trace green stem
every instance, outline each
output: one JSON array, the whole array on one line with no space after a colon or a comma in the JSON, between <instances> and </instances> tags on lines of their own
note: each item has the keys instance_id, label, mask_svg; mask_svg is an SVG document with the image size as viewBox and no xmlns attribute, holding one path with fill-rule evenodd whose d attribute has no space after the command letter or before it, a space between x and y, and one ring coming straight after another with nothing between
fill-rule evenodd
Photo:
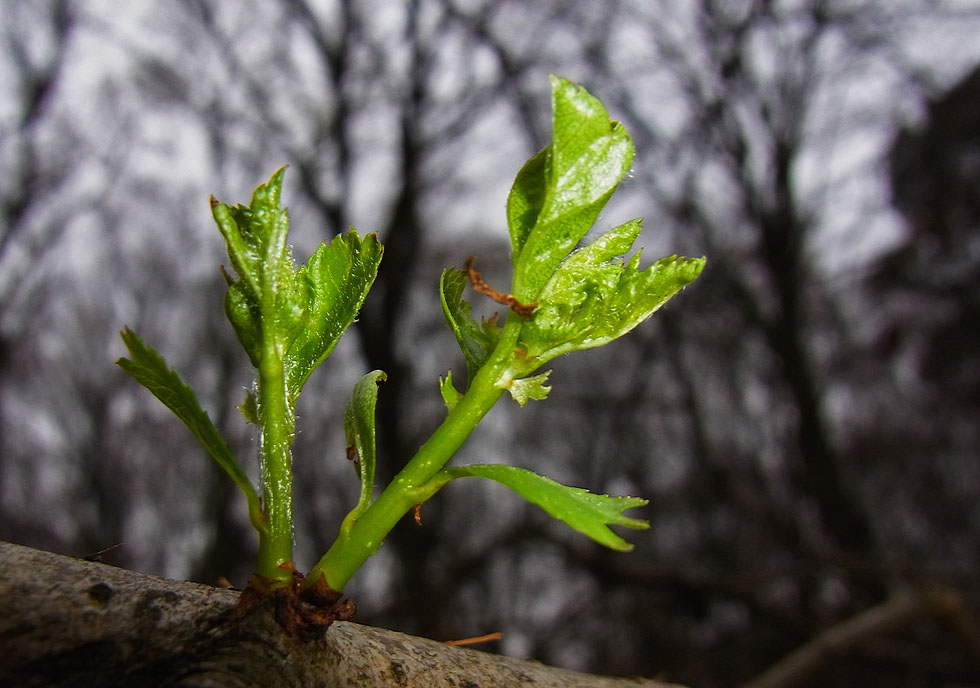
<instances>
[{"instance_id":1,"label":"green stem","mask_svg":"<svg viewBox=\"0 0 980 688\"><path fill-rule=\"evenodd\" d=\"M312 570L306 580L313 584L323 573L330 588L340 591L365 561L378 550L387 534L410 509L429 495L421 496L420 488L431 480L448 462L504 392L499 383L514 355L514 348L523 320L511 313L495 350L473 378L468 389L442 423L411 460L353 525L350 529L340 534L331 547Z\"/></svg>"},{"instance_id":2,"label":"green stem","mask_svg":"<svg viewBox=\"0 0 980 688\"><path fill-rule=\"evenodd\" d=\"M273 581L272 587L288 584L292 578L291 572L281 566L293 560L291 445L294 433L294 418L287 402L286 383L281 353L273 343L264 350L259 372L258 403L261 431L262 493L267 529L264 533L260 531L257 574Z\"/></svg>"}]
</instances>

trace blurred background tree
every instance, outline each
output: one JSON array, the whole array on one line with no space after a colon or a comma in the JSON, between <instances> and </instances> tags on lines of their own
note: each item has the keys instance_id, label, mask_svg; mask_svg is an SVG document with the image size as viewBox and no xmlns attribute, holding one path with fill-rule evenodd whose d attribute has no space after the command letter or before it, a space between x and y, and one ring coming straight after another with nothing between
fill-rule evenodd
<instances>
[{"instance_id":1,"label":"blurred background tree","mask_svg":"<svg viewBox=\"0 0 980 688\"><path fill-rule=\"evenodd\" d=\"M116 3L76 0L0 1L0 502L0 538L80 556L98 553L112 563L173 577L244 582L255 548L238 495L160 406L114 369L123 323L140 330L191 381L241 457L254 457L255 439L233 409L251 379L221 310L223 246L206 207L208 194L237 203L283 162L298 255L349 226L379 232L387 247L381 274L357 325L301 397L296 452L297 549L301 567L324 550L357 493L344 455L341 406L355 378L374 367L388 371L379 406L380 478L394 474L443 414L436 378L464 368L438 309L438 272L474 253L492 285L509 279L503 206L510 180L548 135L548 71L582 82L627 124L638 145L634 173L599 221L603 227L645 215L647 255L708 255L706 273L672 305L621 343L557 364L551 398L523 409L502 402L463 450L474 461L515 462L569 483L649 497L652 526L628 556L602 550L489 484L453 484L422 510L423 528L406 521L352 584L364 621L441 639L503 631L501 651L601 673L656 674L702 686L728 686L748 679L823 628L909 587L942 583L980 604L978 474L980 203L980 8L968 2L816 0L540 2L439 0ZM868 682L923 686L980 680L980 671L925 624L838 662L820 678L844 686ZM446 532L467 532L465 544L449 546Z\"/></svg>"}]
</instances>

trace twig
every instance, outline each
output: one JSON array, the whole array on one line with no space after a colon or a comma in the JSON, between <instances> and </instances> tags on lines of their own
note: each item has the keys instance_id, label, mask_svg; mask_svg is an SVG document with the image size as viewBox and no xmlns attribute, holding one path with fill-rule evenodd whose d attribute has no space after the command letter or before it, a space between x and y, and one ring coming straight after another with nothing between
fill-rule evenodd
<instances>
[{"instance_id":1,"label":"twig","mask_svg":"<svg viewBox=\"0 0 980 688\"><path fill-rule=\"evenodd\" d=\"M445 641L445 644L458 647L467 646L498 640L502 638L502 633L498 632L493 632L484 635L462 639Z\"/></svg>"},{"instance_id":2,"label":"twig","mask_svg":"<svg viewBox=\"0 0 980 688\"><path fill-rule=\"evenodd\" d=\"M831 627L785 657L756 678L745 684L741 688L789 688L796 685L836 658L854 651L874 638L900 629L922 618L935 617L944 622L959 638L973 658L980 664L980 630L964 608L959 594L947 589L934 589L913 593L904 593L836 625Z\"/></svg>"}]
</instances>

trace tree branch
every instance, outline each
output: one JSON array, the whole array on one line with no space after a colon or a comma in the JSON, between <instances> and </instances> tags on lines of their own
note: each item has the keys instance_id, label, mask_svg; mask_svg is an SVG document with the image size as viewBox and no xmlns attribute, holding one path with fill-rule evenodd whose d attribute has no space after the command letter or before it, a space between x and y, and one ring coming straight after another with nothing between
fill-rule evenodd
<instances>
[{"instance_id":1,"label":"tree branch","mask_svg":"<svg viewBox=\"0 0 980 688\"><path fill-rule=\"evenodd\" d=\"M177 686L184 688L275 686L279 688L301 688L319 686L419 688L436 685L478 686L488 688L529 684L542 688L667 688L666 684L644 679L606 678L587 675L347 622L335 622L323 636L306 643L287 636L273 623L269 610L261 607L239 618L231 615L239 593L188 582L167 580L105 565L0 542L0 675L0 685L98 687L140 685Z\"/></svg>"},{"instance_id":2,"label":"tree branch","mask_svg":"<svg viewBox=\"0 0 980 688\"><path fill-rule=\"evenodd\" d=\"M781 660L762 674L743 686L743 688L788 688L799 684L838 657L853 652L877 637L897 631L925 618L934 617L941 621L960 641L967 652L980 663L980 630L964 607L959 595L948 589L934 589L900 594L889 600L828 629Z\"/></svg>"}]
</instances>

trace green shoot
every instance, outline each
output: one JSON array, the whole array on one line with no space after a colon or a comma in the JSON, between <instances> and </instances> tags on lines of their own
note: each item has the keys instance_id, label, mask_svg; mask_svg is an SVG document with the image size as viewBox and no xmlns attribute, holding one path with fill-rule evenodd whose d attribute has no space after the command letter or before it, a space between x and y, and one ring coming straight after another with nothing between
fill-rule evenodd
<instances>
[{"instance_id":1,"label":"green shoot","mask_svg":"<svg viewBox=\"0 0 980 688\"><path fill-rule=\"evenodd\" d=\"M160 356L127 328L122 335L130 355L118 363L174 412L245 494L251 522L259 534L259 557L251 586L266 595L292 589L308 605L335 605L344 586L404 515L459 477L481 477L501 483L571 527L607 547L625 552L633 547L608 527L648 528L648 522L624 515L624 511L648 503L640 498L606 496L567 486L521 468L502 465L445 466L505 391L520 405L547 398L549 372L538 369L559 355L608 343L632 330L699 275L705 259L671 256L641 270L639 250L626 260L642 227L638 219L615 227L585 246L580 245L633 162L633 143L622 125L611 120L600 102L580 87L552 76L553 139L519 171L506 205L514 269L511 293L498 292L484 282L471 259L462 270L446 269L439 284L443 315L461 349L467 372L466 388L459 392L450 371L438 383L448 416L390 483L375 497L375 407L384 371L369 372L355 386L343 414L348 453L361 484L360 499L341 524L336 540L304 580L292 563L291 447L295 432L294 411L298 395L313 370L328 356L361 307L378 271L383 250L374 234L361 237L354 231L320 246L306 264L297 269L287 243L288 215L279 205L284 168L256 190L249 206L227 206L212 199L213 215L226 242L234 276L226 274L225 310L258 377L240 408L246 420L260 427L261 489L256 490L190 390ZM507 307L506 316L477 322L463 297L467 285ZM302 617L303 623L324 625L342 612Z\"/></svg>"},{"instance_id":2,"label":"green shoot","mask_svg":"<svg viewBox=\"0 0 980 688\"><path fill-rule=\"evenodd\" d=\"M328 356L345 330L351 325L375 278L383 249L375 236L360 237L354 232L321 245L298 271L286 242L289 214L279 206L284 167L254 192L250 206L231 207L211 199L213 214L228 247L229 256L237 278L224 273L228 286L224 309L257 374L256 384L240 407L246 419L260 427L261 508L256 493L240 465L198 405L193 393L153 350L143 344L137 335L127 329L122 336L132 359L119 359L119 364L178 415L247 496L253 525L259 531L259 551L256 572L274 588L290 584L293 540L291 450L294 434L294 411L297 397L313 369Z\"/></svg>"},{"instance_id":3,"label":"green shoot","mask_svg":"<svg viewBox=\"0 0 980 688\"><path fill-rule=\"evenodd\" d=\"M638 220L616 227L586 246L576 249L633 163L633 144L623 126L611 120L602 104L582 88L552 76L554 126L552 143L531 158L518 174L507 203L514 270L512 294L501 294L485 284L470 262L465 270L446 270L439 285L444 316L461 349L468 372L468 386L463 394L454 387L451 374L440 380L440 391L449 411L446 420L348 531L343 532L312 572L323 574L331 587L340 590L359 567L379 547L386 533L415 505L424 502L449 481L464 476L480 476L501 482L575 529L614 549L629 549L629 545L606 527L608 523L641 529L647 522L623 516L623 510L645 504L644 499L597 496L512 467L482 466L444 468L475 427L506 390L520 405L548 396L548 371L534 374L544 364L562 354L607 343L630 331L700 274L704 259L668 257L641 271L639 251L624 263L618 258L630 250L641 228ZM468 279L474 289L510 307L502 327L495 318L477 323L470 315L470 306L462 298Z\"/></svg>"}]
</instances>

